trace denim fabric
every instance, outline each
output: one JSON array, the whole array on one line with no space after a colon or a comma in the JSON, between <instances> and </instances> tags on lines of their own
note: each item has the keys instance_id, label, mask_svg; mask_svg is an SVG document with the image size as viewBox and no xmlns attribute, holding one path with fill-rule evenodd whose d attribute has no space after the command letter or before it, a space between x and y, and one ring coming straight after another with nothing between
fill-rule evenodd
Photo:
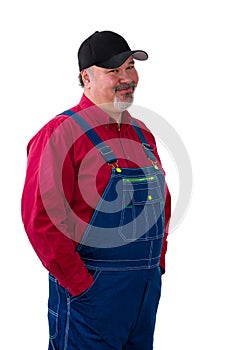
<instances>
[{"instance_id":1,"label":"denim fabric","mask_svg":"<svg viewBox=\"0 0 233 350\"><path fill-rule=\"evenodd\" d=\"M164 176L161 170L151 167L141 168L123 168L120 173L113 169L111 178L99 202L88 226L78 247L78 251L81 257L88 267L93 268L111 269L150 268L158 265L161 253L164 230Z\"/></svg>"},{"instance_id":2,"label":"denim fabric","mask_svg":"<svg viewBox=\"0 0 233 350\"><path fill-rule=\"evenodd\" d=\"M106 271L96 270L93 284L87 291L76 297L71 296L67 290L60 286L55 278L50 275L49 284L50 282L49 315L50 337L49 350L153 350L153 338L157 308L159 303L161 286L161 274L159 266L152 269L120 271Z\"/></svg>"},{"instance_id":3,"label":"denim fabric","mask_svg":"<svg viewBox=\"0 0 233 350\"><path fill-rule=\"evenodd\" d=\"M78 247L79 254L94 277L94 283L79 296L72 296L67 289L61 287L53 276L49 275L49 309L48 313L50 333L49 350L153 350L153 338L157 309L160 297L161 287L161 272L159 264L164 228L164 174L153 166L140 169L113 169L111 178Z\"/></svg>"}]
</instances>

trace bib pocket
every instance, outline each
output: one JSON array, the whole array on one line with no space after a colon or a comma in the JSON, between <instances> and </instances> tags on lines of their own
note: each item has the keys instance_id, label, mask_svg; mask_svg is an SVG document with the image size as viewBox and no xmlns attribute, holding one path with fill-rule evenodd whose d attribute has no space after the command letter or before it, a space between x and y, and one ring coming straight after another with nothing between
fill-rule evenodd
<instances>
[{"instance_id":1,"label":"bib pocket","mask_svg":"<svg viewBox=\"0 0 233 350\"><path fill-rule=\"evenodd\" d=\"M140 241L160 238L164 231L164 221L163 217L164 205L164 201L163 196L157 176L144 177L131 177L123 179L123 193L122 206L121 221L119 229L122 239L129 242L137 240Z\"/></svg>"}]
</instances>

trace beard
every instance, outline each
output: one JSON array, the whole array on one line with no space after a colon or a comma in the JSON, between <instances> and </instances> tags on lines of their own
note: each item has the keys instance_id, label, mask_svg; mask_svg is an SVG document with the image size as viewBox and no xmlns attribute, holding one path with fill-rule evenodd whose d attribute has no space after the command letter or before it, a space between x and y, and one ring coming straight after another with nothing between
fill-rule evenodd
<instances>
[{"instance_id":1,"label":"beard","mask_svg":"<svg viewBox=\"0 0 233 350\"><path fill-rule=\"evenodd\" d=\"M114 108L121 112L126 110L132 105L134 98L133 94L136 86L135 82L131 82L130 84L124 84L119 86L114 89ZM125 89L129 89L130 88L134 89L132 93L127 93L121 96L121 99L118 98L116 94L117 91L120 91Z\"/></svg>"},{"instance_id":2,"label":"beard","mask_svg":"<svg viewBox=\"0 0 233 350\"><path fill-rule=\"evenodd\" d=\"M134 98L133 94L129 94L124 96L124 100L123 101L119 100L120 99L116 96L116 92L114 95L114 100L113 105L114 103L114 109L117 109L119 111L124 111L126 110L132 105Z\"/></svg>"}]
</instances>

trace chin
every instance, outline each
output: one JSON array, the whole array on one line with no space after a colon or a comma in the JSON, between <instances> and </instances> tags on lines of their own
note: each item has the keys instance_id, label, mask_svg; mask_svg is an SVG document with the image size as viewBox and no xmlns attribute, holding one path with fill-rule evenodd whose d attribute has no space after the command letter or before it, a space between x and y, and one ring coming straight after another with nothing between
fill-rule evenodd
<instances>
[{"instance_id":1,"label":"chin","mask_svg":"<svg viewBox=\"0 0 233 350\"><path fill-rule=\"evenodd\" d=\"M120 101L115 95L114 104L113 102L114 106L114 110L115 109L119 111L124 111L128 109L133 103L133 96L129 97L123 101Z\"/></svg>"}]
</instances>

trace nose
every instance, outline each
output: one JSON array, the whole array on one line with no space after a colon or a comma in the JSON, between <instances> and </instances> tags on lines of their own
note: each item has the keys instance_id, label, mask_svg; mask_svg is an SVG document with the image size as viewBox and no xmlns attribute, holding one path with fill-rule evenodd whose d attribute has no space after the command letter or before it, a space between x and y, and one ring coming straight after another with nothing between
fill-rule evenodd
<instances>
[{"instance_id":1,"label":"nose","mask_svg":"<svg viewBox=\"0 0 233 350\"><path fill-rule=\"evenodd\" d=\"M132 78L130 73L129 70L122 70L120 73L119 78L119 82L124 84L128 84L132 82Z\"/></svg>"}]
</instances>

